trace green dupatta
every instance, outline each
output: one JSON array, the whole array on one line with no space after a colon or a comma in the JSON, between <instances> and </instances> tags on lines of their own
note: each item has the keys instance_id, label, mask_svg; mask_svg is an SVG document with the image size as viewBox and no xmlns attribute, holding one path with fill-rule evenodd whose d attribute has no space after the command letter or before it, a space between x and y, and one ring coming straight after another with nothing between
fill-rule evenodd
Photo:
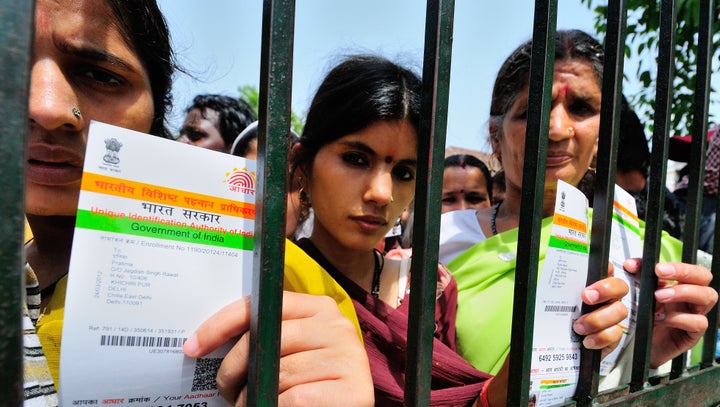
<instances>
[{"instance_id":1,"label":"green dupatta","mask_svg":"<svg viewBox=\"0 0 720 407\"><path fill-rule=\"evenodd\" d=\"M458 283L458 305L456 321L456 340L458 352L476 368L481 371L496 374L502 366L510 350L515 271L516 260L515 256L519 230L516 228L491 237L474 245L452 261L447 265ZM680 261L681 257L682 243L663 232L660 257L661 261ZM547 217L542 223L539 258L540 262L539 269L541 273L550 236L552 217ZM641 222L641 237L644 237L644 223Z\"/></svg>"}]
</instances>

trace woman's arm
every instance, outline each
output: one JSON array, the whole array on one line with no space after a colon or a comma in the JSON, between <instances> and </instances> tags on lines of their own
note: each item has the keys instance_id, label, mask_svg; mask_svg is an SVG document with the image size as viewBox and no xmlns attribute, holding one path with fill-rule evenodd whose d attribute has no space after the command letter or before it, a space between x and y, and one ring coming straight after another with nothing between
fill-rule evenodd
<instances>
[{"instance_id":1,"label":"woman's arm","mask_svg":"<svg viewBox=\"0 0 720 407\"><path fill-rule=\"evenodd\" d=\"M374 389L367 356L353 324L341 314L335 301L328 297L284 292L283 300L278 405L334 406L343 405L374 406ZM217 382L221 395L235 405L246 406L246 392L249 349L250 296L225 307L202 324L195 333L185 344L183 350L189 357L200 357L212 351L233 338L239 338L222 363L217 376Z\"/></svg>"}]
</instances>

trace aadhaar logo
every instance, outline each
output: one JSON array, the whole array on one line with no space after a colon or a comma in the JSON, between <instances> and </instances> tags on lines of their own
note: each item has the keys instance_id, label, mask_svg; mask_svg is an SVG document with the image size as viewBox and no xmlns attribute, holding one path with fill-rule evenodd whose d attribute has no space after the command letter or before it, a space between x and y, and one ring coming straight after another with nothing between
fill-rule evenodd
<instances>
[{"instance_id":1,"label":"aadhaar logo","mask_svg":"<svg viewBox=\"0 0 720 407\"><path fill-rule=\"evenodd\" d=\"M226 173L226 177L223 182L227 184L230 191L254 195L255 193L255 186L256 182L255 173L247 171L247 168L238 169L234 167L231 172Z\"/></svg>"}]
</instances>

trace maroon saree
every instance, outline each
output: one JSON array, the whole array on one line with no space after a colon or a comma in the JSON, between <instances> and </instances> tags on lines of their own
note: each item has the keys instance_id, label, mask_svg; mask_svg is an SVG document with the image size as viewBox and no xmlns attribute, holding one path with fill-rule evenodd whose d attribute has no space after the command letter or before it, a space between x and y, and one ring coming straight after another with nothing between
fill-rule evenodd
<instances>
[{"instance_id":1,"label":"maroon saree","mask_svg":"<svg viewBox=\"0 0 720 407\"><path fill-rule=\"evenodd\" d=\"M326 259L308 239L302 239L297 245L322 266L347 292L353 301L363 335L364 345L369 358L375 390L376 406L403 406L409 301L407 296L396 309L371 295L348 278L333 266ZM436 304L435 315L436 327L433 348L433 358L431 376L431 406L467 406L472 404L479 396L484 384L491 376L475 369L455 352L455 320L457 300L457 284L453 278L439 295Z\"/></svg>"}]
</instances>

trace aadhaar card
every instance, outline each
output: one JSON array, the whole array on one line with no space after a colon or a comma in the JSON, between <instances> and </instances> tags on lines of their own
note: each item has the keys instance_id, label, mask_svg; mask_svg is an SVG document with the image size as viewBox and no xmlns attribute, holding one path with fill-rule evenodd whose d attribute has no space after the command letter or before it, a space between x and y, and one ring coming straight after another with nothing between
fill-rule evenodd
<instances>
[{"instance_id":1,"label":"aadhaar card","mask_svg":"<svg viewBox=\"0 0 720 407\"><path fill-rule=\"evenodd\" d=\"M546 406L565 402L573 397L577 385L579 372L581 338L573 332L572 324L581 314L581 292L585 286L587 277L589 245L588 236L588 203L582 192L559 179L550 239L543 267L538 279L534 323L533 345L530 378L530 401L535 400L535 406Z\"/></svg>"},{"instance_id":2,"label":"aadhaar card","mask_svg":"<svg viewBox=\"0 0 720 407\"><path fill-rule=\"evenodd\" d=\"M640 231L640 222L638 217L635 198L620 187L615 185L613 212L609 256L609 261L613 264L615 277L623 280L628 284L629 292L622 300L629 312L626 318L619 324L623 331L623 335L620 342L616 348L602 360L600 368L600 375L605 376L611 372L621 354L628 346L634 336L636 324L638 304L639 286L636 282L635 276L623 270L623 264L626 259L633 258L641 258L643 249Z\"/></svg>"},{"instance_id":3,"label":"aadhaar card","mask_svg":"<svg viewBox=\"0 0 720 407\"><path fill-rule=\"evenodd\" d=\"M254 239L255 163L241 158L92 121L90 127L70 265L61 352L60 399L63 406L108 405L168 407L210 407L227 405L216 390L215 375L227 348L197 360L184 356L181 346L200 324L225 305L249 294L252 278L252 252Z\"/></svg>"}]
</instances>

